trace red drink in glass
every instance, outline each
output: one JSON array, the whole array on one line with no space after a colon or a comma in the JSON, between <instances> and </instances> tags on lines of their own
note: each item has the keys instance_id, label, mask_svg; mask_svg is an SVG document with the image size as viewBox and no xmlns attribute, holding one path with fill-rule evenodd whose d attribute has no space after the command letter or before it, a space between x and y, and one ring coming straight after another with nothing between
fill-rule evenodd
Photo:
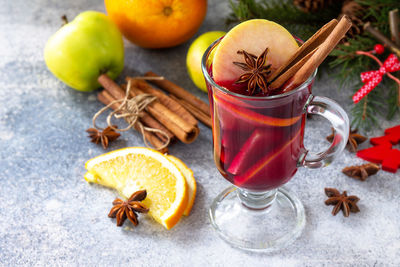
<instances>
[{"instance_id":1,"label":"red drink in glass","mask_svg":"<svg viewBox=\"0 0 400 267\"><path fill-rule=\"evenodd\" d=\"M256 91L252 96L246 95L246 89L232 81L215 81L211 72L216 43L210 46L203 57L202 68L208 89L212 119L214 162L225 179L234 185L221 192L215 199L210 208L211 223L223 239L238 247L251 250L255 249L267 251L286 245L294 240L300 234L305 222L304 208L295 195L281 186L287 183L295 174L298 167L318 168L326 166L343 150L347 142L349 127L348 117L343 109L335 102L327 98L312 95L311 90L316 71L308 80L291 91L285 93ZM330 147L325 152L313 153L306 150L303 143L306 118L307 113L319 115L330 121L335 131L335 137Z\"/></svg>"},{"instance_id":2,"label":"red drink in glass","mask_svg":"<svg viewBox=\"0 0 400 267\"><path fill-rule=\"evenodd\" d=\"M211 84L207 84L208 87L214 125L213 139L215 163L221 174L229 181L239 187L254 191L264 191L276 188L286 183L296 172L300 158L305 152L303 144L304 129L306 116L303 108L311 94L312 78L303 87L295 92L273 96L256 98L233 93L228 93L211 89ZM241 91L239 87L234 87L235 92Z\"/></svg>"}]
</instances>

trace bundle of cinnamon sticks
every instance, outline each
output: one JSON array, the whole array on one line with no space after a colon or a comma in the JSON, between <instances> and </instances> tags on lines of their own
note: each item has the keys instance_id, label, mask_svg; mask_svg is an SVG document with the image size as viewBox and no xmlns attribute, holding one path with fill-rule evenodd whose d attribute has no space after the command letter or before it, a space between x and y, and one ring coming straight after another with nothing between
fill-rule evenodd
<instances>
[{"instance_id":1,"label":"bundle of cinnamon sticks","mask_svg":"<svg viewBox=\"0 0 400 267\"><path fill-rule=\"evenodd\" d=\"M143 133L145 139L156 149L161 147L167 140L174 140L178 139L184 143L191 143L196 139L199 133L198 120L211 128L211 119L209 105L176 84L152 72L147 72L143 78L139 78L125 77L130 87L128 98L132 98L139 95L145 94L155 96L156 100L147 105L145 109L139 113L138 121L143 125L160 131L143 131L139 128L139 124L134 124L134 128L138 131ZM105 89L98 94L98 100L104 104L109 106L113 101L125 99L127 83L120 86L111 79L105 73L98 77L99 82ZM109 107L115 111L120 107L120 103L114 103ZM150 77L148 81L156 85L163 90L154 87L147 82L145 77ZM167 152L169 148L166 147L159 150L163 153ZM170 93L166 95L165 91ZM157 77L160 79L153 79Z\"/></svg>"}]
</instances>

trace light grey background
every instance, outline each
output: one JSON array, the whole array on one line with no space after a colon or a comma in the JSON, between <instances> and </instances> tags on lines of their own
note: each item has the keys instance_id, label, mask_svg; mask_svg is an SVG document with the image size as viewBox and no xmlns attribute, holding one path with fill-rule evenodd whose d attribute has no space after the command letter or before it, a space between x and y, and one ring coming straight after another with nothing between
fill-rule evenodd
<instances>
[{"instance_id":1,"label":"light grey background","mask_svg":"<svg viewBox=\"0 0 400 267\"><path fill-rule=\"evenodd\" d=\"M186 145L179 143L171 146L170 153L184 160L194 172L198 183L198 194L192 213L169 232L145 216L140 217L140 225L136 228L129 227L117 228L114 221L106 217L116 195L115 191L86 183L83 178L85 161L104 152L102 148L89 142L85 130L91 126L91 116L103 106L96 99L96 93L85 94L72 90L57 80L47 69L43 60L43 49L47 39L60 27L60 16L65 13L71 19L81 12L89 9L104 11L103 1L1 0L0 5L0 241L0 265L79 265L196 266L390 266L400 265L400 235L399 174L392 174L382 171L363 182L347 178L340 171L343 167L363 162L347 151L330 167L318 170L299 169L298 173L286 186L295 192L305 205L307 222L304 232L298 240L288 248L273 254L248 253L232 248L221 240L212 229L207 214L212 199L229 184L217 172L212 159L211 131L202 125L199 137L193 144ZM164 75L205 100L207 96L195 88L186 73L185 56L190 42L175 48L163 50L145 50L126 42L126 67L121 77L151 70ZM324 187L334 187L359 196L361 212L345 218L340 214L335 217L330 215L332 207L324 206ZM208 30L224 30L224 19L229 11L227 1L210 1L207 17L196 36ZM314 94L328 96L339 102L349 111L352 104L347 90L338 91L336 81L324 75L314 85ZM311 120L307 126L306 144L313 149L323 148L328 145L323 139L330 131L328 124L318 120ZM110 149L142 145L141 137L135 132L128 132L111 145ZM382 121L383 128L396 124ZM372 135L379 135L384 132L377 128Z\"/></svg>"}]
</instances>

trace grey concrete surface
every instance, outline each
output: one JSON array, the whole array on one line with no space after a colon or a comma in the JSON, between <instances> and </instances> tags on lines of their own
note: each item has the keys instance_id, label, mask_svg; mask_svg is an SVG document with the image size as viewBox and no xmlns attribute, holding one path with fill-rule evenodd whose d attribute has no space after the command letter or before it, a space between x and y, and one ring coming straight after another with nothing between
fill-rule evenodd
<instances>
[{"instance_id":1,"label":"grey concrete surface","mask_svg":"<svg viewBox=\"0 0 400 267\"><path fill-rule=\"evenodd\" d=\"M295 243L283 250L270 254L245 252L231 247L220 239L211 227L208 217L208 208L213 198L229 184L219 174L213 163L211 130L200 124L201 136L192 144L186 145L179 143L171 146L170 153L184 160L194 172L198 182L198 194L192 213L169 232L145 216L140 216L140 226L117 228L114 221L106 217L112 201L118 195L115 191L86 183L83 178L85 160L105 152L102 148L89 142L85 129L91 126L91 117L103 105L96 100L96 93L85 94L72 90L59 81L47 70L43 58L43 49L47 39L60 27L60 16L66 13L70 19L83 10L104 10L103 1L1 0L0 5L0 215L0 266L32 265L71 266L300 266L400 266L400 176L382 171L363 182L347 178L340 171L343 167L363 162L347 151L332 165L324 169L312 170L301 169L286 186L303 201L306 211L307 223L303 233ZM207 96L195 88L186 73L185 56L190 42L174 48L162 50L145 50L126 42L126 68L121 76L141 73L150 69L164 75L205 100ZM345 218L340 214L336 217L330 216L331 208L324 205L324 187L334 187L359 196L361 212ZM352 106L347 90L337 91L337 82L323 74L314 86L314 94L328 96L342 104L348 112ZM224 29L224 19L228 11L228 1L210 1L207 17L196 36L206 31ZM312 149L321 149L328 146L324 138L330 132L329 125L320 120L313 120L308 123L305 143ZM128 132L110 146L110 150L130 146L142 146L142 140L136 132ZM382 121L382 128L395 125L395 122ZM383 131L377 128L371 135L380 135Z\"/></svg>"}]
</instances>

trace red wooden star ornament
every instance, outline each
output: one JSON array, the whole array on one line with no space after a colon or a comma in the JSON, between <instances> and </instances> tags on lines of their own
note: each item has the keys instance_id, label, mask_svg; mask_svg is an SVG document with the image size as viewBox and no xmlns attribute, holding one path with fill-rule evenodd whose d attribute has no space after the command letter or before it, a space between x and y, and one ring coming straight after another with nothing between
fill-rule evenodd
<instances>
[{"instance_id":1,"label":"red wooden star ornament","mask_svg":"<svg viewBox=\"0 0 400 267\"><path fill-rule=\"evenodd\" d=\"M394 127L386 129L384 136L376 137L370 139L370 143L375 146L357 152L357 156L363 159L371 162L378 163L382 164L382 169L389 172L395 173L400 166L400 150L393 148L393 145L400 144L400 125Z\"/></svg>"}]
</instances>

